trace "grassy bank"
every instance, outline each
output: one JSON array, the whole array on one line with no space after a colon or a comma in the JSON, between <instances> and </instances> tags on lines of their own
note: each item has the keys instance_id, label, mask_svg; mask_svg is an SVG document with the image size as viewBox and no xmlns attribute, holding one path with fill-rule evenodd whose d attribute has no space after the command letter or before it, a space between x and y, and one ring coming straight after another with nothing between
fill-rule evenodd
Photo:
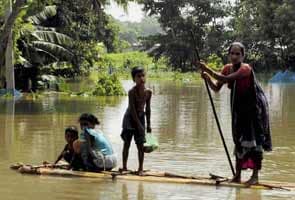
<instances>
[{"instance_id":1,"label":"grassy bank","mask_svg":"<svg viewBox=\"0 0 295 200\"><path fill-rule=\"evenodd\" d=\"M167 71L147 71L147 81L151 80L156 81L163 81L161 80L170 81L176 81L180 83L197 83L201 81L201 78L199 73L197 72L189 72L183 73L179 72ZM132 79L129 69L128 71L117 73L118 72L115 73L121 81L122 80L130 80ZM104 73L105 72L93 71L89 73L88 79L94 81L95 81L99 75L100 73Z\"/></svg>"}]
</instances>

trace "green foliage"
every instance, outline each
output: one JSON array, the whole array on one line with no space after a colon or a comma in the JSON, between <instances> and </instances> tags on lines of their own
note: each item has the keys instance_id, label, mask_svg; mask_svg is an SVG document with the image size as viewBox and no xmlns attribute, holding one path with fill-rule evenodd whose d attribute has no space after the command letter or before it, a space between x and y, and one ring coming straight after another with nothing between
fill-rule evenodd
<instances>
[{"instance_id":1,"label":"green foliage","mask_svg":"<svg viewBox=\"0 0 295 200\"><path fill-rule=\"evenodd\" d=\"M35 92L31 91L28 93L24 94L24 98L27 100L30 100L35 101L39 99L41 99L45 96L39 92Z\"/></svg>"},{"instance_id":2,"label":"green foliage","mask_svg":"<svg viewBox=\"0 0 295 200\"><path fill-rule=\"evenodd\" d=\"M260 1L246 0L241 2L234 7L235 12L234 17L230 24L232 29L231 37L234 39L239 39L245 44L248 50L248 61L253 63L251 64L259 70L269 70L272 68L291 68L295 66L295 43L294 39L295 19L294 15L295 3L293 0L284 0L280 1L274 0L262 0Z\"/></svg>"},{"instance_id":3,"label":"green foliage","mask_svg":"<svg viewBox=\"0 0 295 200\"><path fill-rule=\"evenodd\" d=\"M227 55L226 49L232 41L241 41L246 47L247 53L246 62L248 62L258 70L268 70L281 67L295 69L295 42L294 38L295 22L295 0L264 0L256 1L252 0L232 1L232 5L220 0L200 1L189 0L179 1L172 1L166 0L160 1L142 0L145 10L152 16L157 16L165 34L159 34L147 37L144 43L146 49L149 49L150 54L157 59L165 55L169 60L170 65L175 69L181 69L181 71L194 70L191 61L196 58L193 54L195 45L199 48L201 58L211 60L210 55L214 54L222 59L223 63L227 62ZM195 42L191 38L191 30L195 35ZM226 17L228 20L221 20Z\"/></svg>"},{"instance_id":4,"label":"green foliage","mask_svg":"<svg viewBox=\"0 0 295 200\"><path fill-rule=\"evenodd\" d=\"M54 62L47 65L42 66L42 67L40 70L40 74L48 74L60 77L69 78L75 77L77 75L71 63L67 62L61 62L57 61L59 62Z\"/></svg>"},{"instance_id":5,"label":"green foliage","mask_svg":"<svg viewBox=\"0 0 295 200\"><path fill-rule=\"evenodd\" d=\"M46 6L42 12L33 15L28 17L29 22L24 23L23 17L25 13L19 17L20 23L15 24L23 24L19 28L19 33L17 38L18 42L18 47L22 52L22 57L31 65L46 65L51 63L51 62L71 60L73 56L72 52L69 50L72 45L72 39L66 35L58 32L55 29L42 26L44 22L55 15L56 15L56 6Z\"/></svg>"},{"instance_id":6,"label":"green foliage","mask_svg":"<svg viewBox=\"0 0 295 200\"><path fill-rule=\"evenodd\" d=\"M17 67L17 80L23 80L29 83L28 79L35 83L37 82L37 75L48 74L66 77L73 77L83 74L87 74L98 60L100 56L106 52L118 52L130 47L127 41L120 42L118 34L119 28L116 22L104 12L103 7L111 2L108 0L78 0L74 1L66 0L39 0L37 1L26 1L26 8L22 10L18 17L14 27L14 49ZM1 0L0 13L0 23L2 26L2 17L5 13L5 2ZM115 2L127 9L127 0L116 0ZM26 79L21 76L27 76Z\"/></svg>"},{"instance_id":7,"label":"green foliage","mask_svg":"<svg viewBox=\"0 0 295 200\"><path fill-rule=\"evenodd\" d=\"M54 17L55 15L56 17L57 11L57 7L54 5L50 6L47 6L40 12L35 15L29 16L28 18L29 22L30 20L33 24L40 25L46 21L50 18Z\"/></svg>"},{"instance_id":8,"label":"green foliage","mask_svg":"<svg viewBox=\"0 0 295 200\"><path fill-rule=\"evenodd\" d=\"M46 66L50 66L53 63L57 63L72 60L73 55L71 51L72 41L67 35L57 32L54 28L41 26L47 20L53 16L51 15L45 15L45 10L57 9L53 6L48 6L51 8L43 7L45 9L39 13L29 16L28 11L24 9L20 12L19 16L16 21L14 28L14 49L16 68L16 86L23 86L19 89L27 90L32 88L24 88L30 85L22 84L18 83L18 80L25 82L28 82L28 79L31 79L33 87L32 89L35 90L37 86L37 76L45 72L45 74L49 72ZM45 69L43 71L43 65Z\"/></svg>"},{"instance_id":9,"label":"green foliage","mask_svg":"<svg viewBox=\"0 0 295 200\"><path fill-rule=\"evenodd\" d=\"M0 0L0 28L4 22L5 14L5 13L7 6L8 0Z\"/></svg>"},{"instance_id":10,"label":"green foliage","mask_svg":"<svg viewBox=\"0 0 295 200\"><path fill-rule=\"evenodd\" d=\"M0 96L0 98L5 98L10 99L14 97L14 95L12 93L8 92L5 94Z\"/></svg>"},{"instance_id":11,"label":"green foliage","mask_svg":"<svg viewBox=\"0 0 295 200\"><path fill-rule=\"evenodd\" d=\"M75 55L74 62L72 62L74 66L73 66L77 74L84 75L92 68L94 67L96 62L98 62L101 56L106 53L106 49L103 43L97 43L94 41L87 42L77 41L74 44L75 51ZM79 63L77 67L76 64Z\"/></svg>"},{"instance_id":12,"label":"green foliage","mask_svg":"<svg viewBox=\"0 0 295 200\"><path fill-rule=\"evenodd\" d=\"M133 52L118 53L110 54L106 54L102 55L102 56L96 64L97 67L101 70L109 70L111 67L114 71L119 72L127 72L129 73L131 68L137 66L142 66L146 68L148 70L155 70L166 69L167 67L166 63L164 58L159 60L160 61L155 62L152 57L148 56L148 54L144 52L135 51Z\"/></svg>"},{"instance_id":13,"label":"green foliage","mask_svg":"<svg viewBox=\"0 0 295 200\"><path fill-rule=\"evenodd\" d=\"M152 72L157 72L159 71L164 72L170 70L171 70L169 66L169 62L167 57L162 57L158 59L157 60L153 59L153 63L150 65L149 66L149 70L154 71Z\"/></svg>"},{"instance_id":14,"label":"green foliage","mask_svg":"<svg viewBox=\"0 0 295 200\"><path fill-rule=\"evenodd\" d=\"M13 46L15 63L18 64L25 64L23 63L27 60L23 57L22 53L22 49L20 47L19 49L18 43L21 39L22 35L26 32L32 32L34 31L34 27L33 24L30 23L25 21L24 18L24 17L27 13L26 14L26 10L22 10L19 14L19 16L16 20L15 25L14 23L13 33L14 37L13 38Z\"/></svg>"},{"instance_id":15,"label":"green foliage","mask_svg":"<svg viewBox=\"0 0 295 200\"><path fill-rule=\"evenodd\" d=\"M119 29L115 22L110 16L106 15L101 7L101 3L105 3L107 2L102 2L98 5L94 3L98 1L82 0L78 0L74 1L68 0L64 0L57 3L58 11L56 18L57 23L56 25L61 32L66 33L76 41L87 43L87 42L92 41L103 42L109 52L113 52L116 51L116 46L118 42L118 33Z\"/></svg>"},{"instance_id":16,"label":"green foliage","mask_svg":"<svg viewBox=\"0 0 295 200\"><path fill-rule=\"evenodd\" d=\"M64 92L71 92L70 89L69 85L68 84L64 79L60 78L59 77L58 81L57 85L58 84L59 91Z\"/></svg>"},{"instance_id":17,"label":"green foliage","mask_svg":"<svg viewBox=\"0 0 295 200\"><path fill-rule=\"evenodd\" d=\"M33 16L37 14L39 14L39 17L43 18L42 17L42 15L46 15L48 20L48 16L47 13L51 13L50 9L53 7L56 1L57 0L27 0L26 14L25 18L27 19L29 17ZM56 12L56 10L52 10L52 12ZM42 23L44 22L42 19L42 22ZM46 8L47 6L47 10Z\"/></svg>"},{"instance_id":18,"label":"green foliage","mask_svg":"<svg viewBox=\"0 0 295 200\"><path fill-rule=\"evenodd\" d=\"M104 37L103 41L109 53L114 52L119 52L120 50L120 42L118 34L119 34L119 27L118 25L112 17L108 16L107 18L106 16L106 23Z\"/></svg>"},{"instance_id":19,"label":"green foliage","mask_svg":"<svg viewBox=\"0 0 295 200\"><path fill-rule=\"evenodd\" d=\"M77 1L66 0L62 1L57 1L58 12L54 20L56 22L55 26L59 31L68 35L73 39L73 53L75 56L72 63L76 73L81 74L93 67L99 56L100 50L99 52L95 51L97 43L103 43L107 52L119 52L128 47L128 44L120 41L118 36L119 28L114 19L107 15L102 8L102 6L109 3L108 1L75 0ZM119 1L120 5L126 6L127 0Z\"/></svg>"},{"instance_id":20,"label":"green foliage","mask_svg":"<svg viewBox=\"0 0 295 200\"><path fill-rule=\"evenodd\" d=\"M72 95L70 96L82 96L86 97L93 96L121 96L125 95L125 92L120 81L118 77L115 73L111 75L108 74L103 72L93 72L95 73L91 73L91 77L83 77L83 81L87 80L83 85L79 84L78 90L77 87L71 89L68 81L66 81L63 79L58 79L59 81L59 91L64 92L65 92ZM90 89L89 84L91 84L91 88L93 89Z\"/></svg>"},{"instance_id":21,"label":"green foliage","mask_svg":"<svg viewBox=\"0 0 295 200\"><path fill-rule=\"evenodd\" d=\"M31 33L33 34L31 34L36 40L41 41L46 41L50 43L54 43L60 45L66 45L70 46L72 43L72 39L66 35L59 33L55 31L37 30Z\"/></svg>"},{"instance_id":22,"label":"green foliage","mask_svg":"<svg viewBox=\"0 0 295 200\"><path fill-rule=\"evenodd\" d=\"M70 50L71 45L69 37L63 34L53 31L49 31L35 30L33 31L25 31L21 34L21 38L19 38L19 42L22 49L22 55L27 61L31 65L44 65L49 64L53 62L60 61L67 61L72 60L73 54Z\"/></svg>"},{"instance_id":23,"label":"green foliage","mask_svg":"<svg viewBox=\"0 0 295 200\"><path fill-rule=\"evenodd\" d=\"M129 50L132 46L133 45L128 42L129 41L124 40L120 40L118 46L117 45L118 52L125 52Z\"/></svg>"},{"instance_id":24,"label":"green foliage","mask_svg":"<svg viewBox=\"0 0 295 200\"><path fill-rule=\"evenodd\" d=\"M109 74L105 74L101 73L103 74L99 74L97 82L95 87L94 90L91 91L91 95L98 96L120 96L125 95L125 93L120 81L119 80L116 74L108 75Z\"/></svg>"},{"instance_id":25,"label":"green foliage","mask_svg":"<svg viewBox=\"0 0 295 200\"><path fill-rule=\"evenodd\" d=\"M146 38L145 45L146 49L150 49L150 54L157 59L163 56L167 56L170 65L175 69L179 69L183 71L193 70L194 68L191 61L195 60L195 45L199 48L202 57L205 57L209 55L206 45L206 38L209 39L214 37L208 37L209 30L215 30L218 28L222 33L223 29L223 23L217 23L217 19L221 19L226 16L225 9L226 5L221 0L201 1L190 0L178 1L171 1L167 0L161 1L157 1L143 0L144 8L151 16L159 16L159 21L164 32L164 34L159 34L152 36ZM213 28L207 28L213 25ZM218 36L220 34L214 34Z\"/></svg>"},{"instance_id":26,"label":"green foliage","mask_svg":"<svg viewBox=\"0 0 295 200\"><path fill-rule=\"evenodd\" d=\"M222 59L215 54L213 54L209 56L207 60L207 63L210 67L211 68L217 71L221 71L219 70L223 67L223 63Z\"/></svg>"},{"instance_id":27,"label":"green foliage","mask_svg":"<svg viewBox=\"0 0 295 200\"><path fill-rule=\"evenodd\" d=\"M280 67L295 68L295 17L294 13L295 7L295 0L249 0L237 1L231 6L221 0L198 1L194 0L173 1L169 0L156 1L152 0L137 0L143 5L145 10L152 18L145 18L141 23L120 22L105 13L104 8L111 0L43 0L34 1L26 1L26 6L19 14L13 29L14 53L17 75L21 67L24 71L30 68L29 75L33 78L43 74L67 77L74 77L87 74L94 69L98 69L99 73L103 72L125 74L130 74L130 68L140 65L145 67L150 77L157 78L168 77L168 79L184 81L195 79L194 75L179 73L196 70L192 63L195 58L194 50L197 45L201 56L214 70L219 70L227 60L226 49L232 41L240 41L245 44L247 54L246 61L252 64L257 70L268 70ZM7 0L0 0L0 32L3 27ZM115 89L105 85L100 84L94 93L103 94L112 94ZM125 52L132 49L140 48L143 43L148 53L138 52ZM115 0L126 9L129 0ZM193 41L191 32L195 33ZM101 80L108 80L104 76ZM60 83L66 87L66 83ZM175 69L175 73L170 71ZM112 85L112 82L106 81Z\"/></svg>"}]
</instances>

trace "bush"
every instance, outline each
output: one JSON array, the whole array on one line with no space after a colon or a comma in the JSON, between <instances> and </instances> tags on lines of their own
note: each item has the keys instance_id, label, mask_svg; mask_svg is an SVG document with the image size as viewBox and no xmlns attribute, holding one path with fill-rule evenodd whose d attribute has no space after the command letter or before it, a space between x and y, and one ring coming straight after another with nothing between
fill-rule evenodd
<instances>
[{"instance_id":1,"label":"bush","mask_svg":"<svg viewBox=\"0 0 295 200\"><path fill-rule=\"evenodd\" d=\"M208 58L208 64L207 62L208 66L210 66L213 70L217 71L220 71L221 70L223 66L223 62L222 59L215 54L211 54Z\"/></svg>"},{"instance_id":2,"label":"bush","mask_svg":"<svg viewBox=\"0 0 295 200\"><path fill-rule=\"evenodd\" d=\"M125 92L116 74L109 75L104 73L98 75L98 79L95 87L94 90L90 91L93 96L118 96L125 95Z\"/></svg>"},{"instance_id":3,"label":"bush","mask_svg":"<svg viewBox=\"0 0 295 200\"><path fill-rule=\"evenodd\" d=\"M149 57L147 53L143 52L136 51L132 52L118 53L105 54L101 56L98 62L96 62L96 66L101 70L106 71L110 70L112 67L112 71L119 72L130 72L130 69L136 66L142 66L146 68L148 70L167 70L166 59L161 59L157 62L154 61L152 57Z\"/></svg>"}]
</instances>

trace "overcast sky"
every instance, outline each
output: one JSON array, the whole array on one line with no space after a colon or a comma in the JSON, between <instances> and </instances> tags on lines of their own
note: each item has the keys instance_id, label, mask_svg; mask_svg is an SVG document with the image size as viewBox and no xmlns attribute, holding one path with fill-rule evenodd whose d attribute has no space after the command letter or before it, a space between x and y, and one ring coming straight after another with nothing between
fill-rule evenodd
<instances>
[{"instance_id":1,"label":"overcast sky","mask_svg":"<svg viewBox=\"0 0 295 200\"><path fill-rule=\"evenodd\" d=\"M106 11L107 13L112 15L113 17L122 21L125 21L140 22L144 15L144 12L141 10L142 6L132 2L129 3L128 9L128 13L127 13L115 3L113 1L110 6L106 7Z\"/></svg>"},{"instance_id":2,"label":"overcast sky","mask_svg":"<svg viewBox=\"0 0 295 200\"><path fill-rule=\"evenodd\" d=\"M136 22L140 22L144 16L144 12L142 10L142 6L136 3L132 2L129 3L128 9L128 13L127 13L120 7L115 3L112 1L111 0L111 5L106 7L106 11L107 13L112 15L115 18L120 20L121 21L127 21ZM226 0L233 3L236 0Z\"/></svg>"}]
</instances>

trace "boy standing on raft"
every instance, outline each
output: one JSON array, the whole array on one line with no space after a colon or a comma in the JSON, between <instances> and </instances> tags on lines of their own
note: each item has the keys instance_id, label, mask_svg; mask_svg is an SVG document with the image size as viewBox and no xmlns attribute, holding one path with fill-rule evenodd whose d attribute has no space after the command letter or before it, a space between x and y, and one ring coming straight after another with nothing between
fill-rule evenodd
<instances>
[{"instance_id":1,"label":"boy standing on raft","mask_svg":"<svg viewBox=\"0 0 295 200\"><path fill-rule=\"evenodd\" d=\"M129 103L123 119L123 129L121 135L121 137L124 142L123 150L122 154L123 158L123 166L122 171L127 171L127 163L129 152L130 144L133 136L137 146L138 152L138 158L139 164L138 171L138 175L143 175L144 150L145 136L145 117L147 124L147 132L150 133L151 129L150 119L151 113L150 104L152 95L152 91L145 87L145 72L143 68L139 67L134 67L131 73L133 80L136 84L128 93Z\"/></svg>"},{"instance_id":2,"label":"boy standing on raft","mask_svg":"<svg viewBox=\"0 0 295 200\"><path fill-rule=\"evenodd\" d=\"M245 183L249 185L258 183L258 173L262 166L263 150L267 151L271 151L272 147L269 122L268 103L263 91L256 81L253 70L249 64L243 63L243 60L245 56L245 50L244 45L238 42L233 42L229 48L228 53L231 63L224 66L221 74L217 73L212 70L204 63L197 63L200 67L202 71L202 78L206 80L213 91L218 92L224 84L228 84L228 88L231 89L231 100L232 122L232 133L235 146L236 168L236 174L232 181L235 182L241 182L241 170L249 168L253 169L253 173L250 179ZM216 83L211 79L213 78L218 81Z\"/></svg>"}]
</instances>

